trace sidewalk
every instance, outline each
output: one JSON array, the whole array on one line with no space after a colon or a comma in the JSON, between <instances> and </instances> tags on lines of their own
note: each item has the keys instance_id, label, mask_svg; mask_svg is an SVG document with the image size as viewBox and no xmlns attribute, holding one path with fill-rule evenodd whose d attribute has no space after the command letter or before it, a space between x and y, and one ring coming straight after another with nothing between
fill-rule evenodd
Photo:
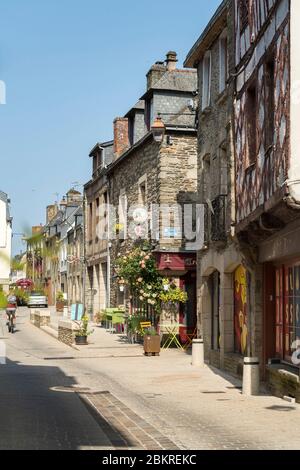
<instances>
[{"instance_id":1,"label":"sidewalk","mask_svg":"<svg viewBox=\"0 0 300 470\"><path fill-rule=\"evenodd\" d=\"M177 349L162 350L160 357L144 357L142 345L128 343L123 335L111 334L97 325L90 325L95 331L89 338L89 344L85 346L75 346L70 355L70 365L75 376L78 367L85 370L85 375L78 379L78 386L86 386L87 377L91 388L95 390L108 390L116 397L166 435L184 448L200 449L300 449L300 405L294 405L262 392L261 396L248 398L241 394L241 381L211 367L195 368L191 366L191 355Z\"/></svg>"}]
</instances>

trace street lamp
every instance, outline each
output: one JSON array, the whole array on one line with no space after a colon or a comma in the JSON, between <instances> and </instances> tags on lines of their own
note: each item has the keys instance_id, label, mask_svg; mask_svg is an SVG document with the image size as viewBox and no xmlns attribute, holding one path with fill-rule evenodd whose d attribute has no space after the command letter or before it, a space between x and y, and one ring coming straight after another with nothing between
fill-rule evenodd
<instances>
[{"instance_id":1,"label":"street lamp","mask_svg":"<svg viewBox=\"0 0 300 470\"><path fill-rule=\"evenodd\" d=\"M153 135L154 140L158 143L162 143L165 133L166 130L165 125L160 116L158 116L153 123L151 127L151 131Z\"/></svg>"}]
</instances>

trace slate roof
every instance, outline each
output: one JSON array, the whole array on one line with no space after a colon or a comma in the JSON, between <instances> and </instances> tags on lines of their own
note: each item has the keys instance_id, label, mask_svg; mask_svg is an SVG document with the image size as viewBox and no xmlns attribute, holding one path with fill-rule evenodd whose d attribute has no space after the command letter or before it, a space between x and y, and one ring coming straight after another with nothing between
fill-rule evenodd
<instances>
[{"instance_id":1,"label":"slate roof","mask_svg":"<svg viewBox=\"0 0 300 470\"><path fill-rule=\"evenodd\" d=\"M145 99L149 93L155 90L175 91L191 93L196 91L198 86L198 79L196 70L179 70L177 69L173 71L166 71L161 78L154 83L151 89L146 92L140 99Z\"/></svg>"},{"instance_id":2,"label":"slate roof","mask_svg":"<svg viewBox=\"0 0 300 470\"><path fill-rule=\"evenodd\" d=\"M213 16L192 48L189 52L184 63L184 67L195 67L200 54L203 50L201 51L202 46L205 51L206 46L207 48L212 40L208 39L208 44L205 44L206 41L212 28L219 26L218 23L220 23L220 28L225 27L220 20L222 16L226 13L226 10L228 6L228 0L223 0L217 9ZM216 35L220 34L221 31L216 31Z\"/></svg>"}]
</instances>

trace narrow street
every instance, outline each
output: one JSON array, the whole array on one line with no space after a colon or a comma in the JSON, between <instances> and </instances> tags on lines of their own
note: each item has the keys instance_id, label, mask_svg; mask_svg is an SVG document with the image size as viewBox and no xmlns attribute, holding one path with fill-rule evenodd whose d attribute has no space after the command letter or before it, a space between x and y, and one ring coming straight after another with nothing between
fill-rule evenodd
<instances>
[{"instance_id":1,"label":"narrow street","mask_svg":"<svg viewBox=\"0 0 300 470\"><path fill-rule=\"evenodd\" d=\"M208 368L202 371L190 367L190 357L176 350L164 351L159 358L143 358L140 346L126 344L122 337L110 334L101 329L101 345L93 342L85 349L77 350L66 346L29 323L29 309L23 308L18 311L17 330L15 334L7 336L3 313L1 317L0 338L5 340L7 357L6 365L0 365L0 449L106 449L145 449L150 450L203 449L297 449L300 445L300 407L267 395L246 399L241 395L239 382L220 375Z\"/></svg>"}]
</instances>

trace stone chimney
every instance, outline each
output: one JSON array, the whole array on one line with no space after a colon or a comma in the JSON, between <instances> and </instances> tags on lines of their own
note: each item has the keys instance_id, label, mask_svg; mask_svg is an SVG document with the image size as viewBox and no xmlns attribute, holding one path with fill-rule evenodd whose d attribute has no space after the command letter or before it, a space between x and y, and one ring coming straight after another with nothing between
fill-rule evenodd
<instances>
[{"instance_id":1,"label":"stone chimney","mask_svg":"<svg viewBox=\"0 0 300 470\"><path fill-rule=\"evenodd\" d=\"M167 70L166 65L162 62L156 62L151 68L147 74L147 88L148 90L152 88L155 84L155 83L159 81L166 72Z\"/></svg>"},{"instance_id":2,"label":"stone chimney","mask_svg":"<svg viewBox=\"0 0 300 470\"><path fill-rule=\"evenodd\" d=\"M176 65L178 61L177 57L177 53L173 51L171 51L167 53L166 58L166 64L168 72L176 70Z\"/></svg>"},{"instance_id":3,"label":"stone chimney","mask_svg":"<svg viewBox=\"0 0 300 470\"><path fill-rule=\"evenodd\" d=\"M41 225L37 226L32 226L32 236L34 236L41 233L43 229L43 226Z\"/></svg>"},{"instance_id":4,"label":"stone chimney","mask_svg":"<svg viewBox=\"0 0 300 470\"><path fill-rule=\"evenodd\" d=\"M54 205L51 205L47 206L46 211L46 223L48 224L56 215L58 211L58 207L55 203Z\"/></svg>"},{"instance_id":5,"label":"stone chimney","mask_svg":"<svg viewBox=\"0 0 300 470\"><path fill-rule=\"evenodd\" d=\"M129 140L128 119L126 118L121 118L119 117L114 120L114 157L117 158L123 154L129 147Z\"/></svg>"}]
</instances>

